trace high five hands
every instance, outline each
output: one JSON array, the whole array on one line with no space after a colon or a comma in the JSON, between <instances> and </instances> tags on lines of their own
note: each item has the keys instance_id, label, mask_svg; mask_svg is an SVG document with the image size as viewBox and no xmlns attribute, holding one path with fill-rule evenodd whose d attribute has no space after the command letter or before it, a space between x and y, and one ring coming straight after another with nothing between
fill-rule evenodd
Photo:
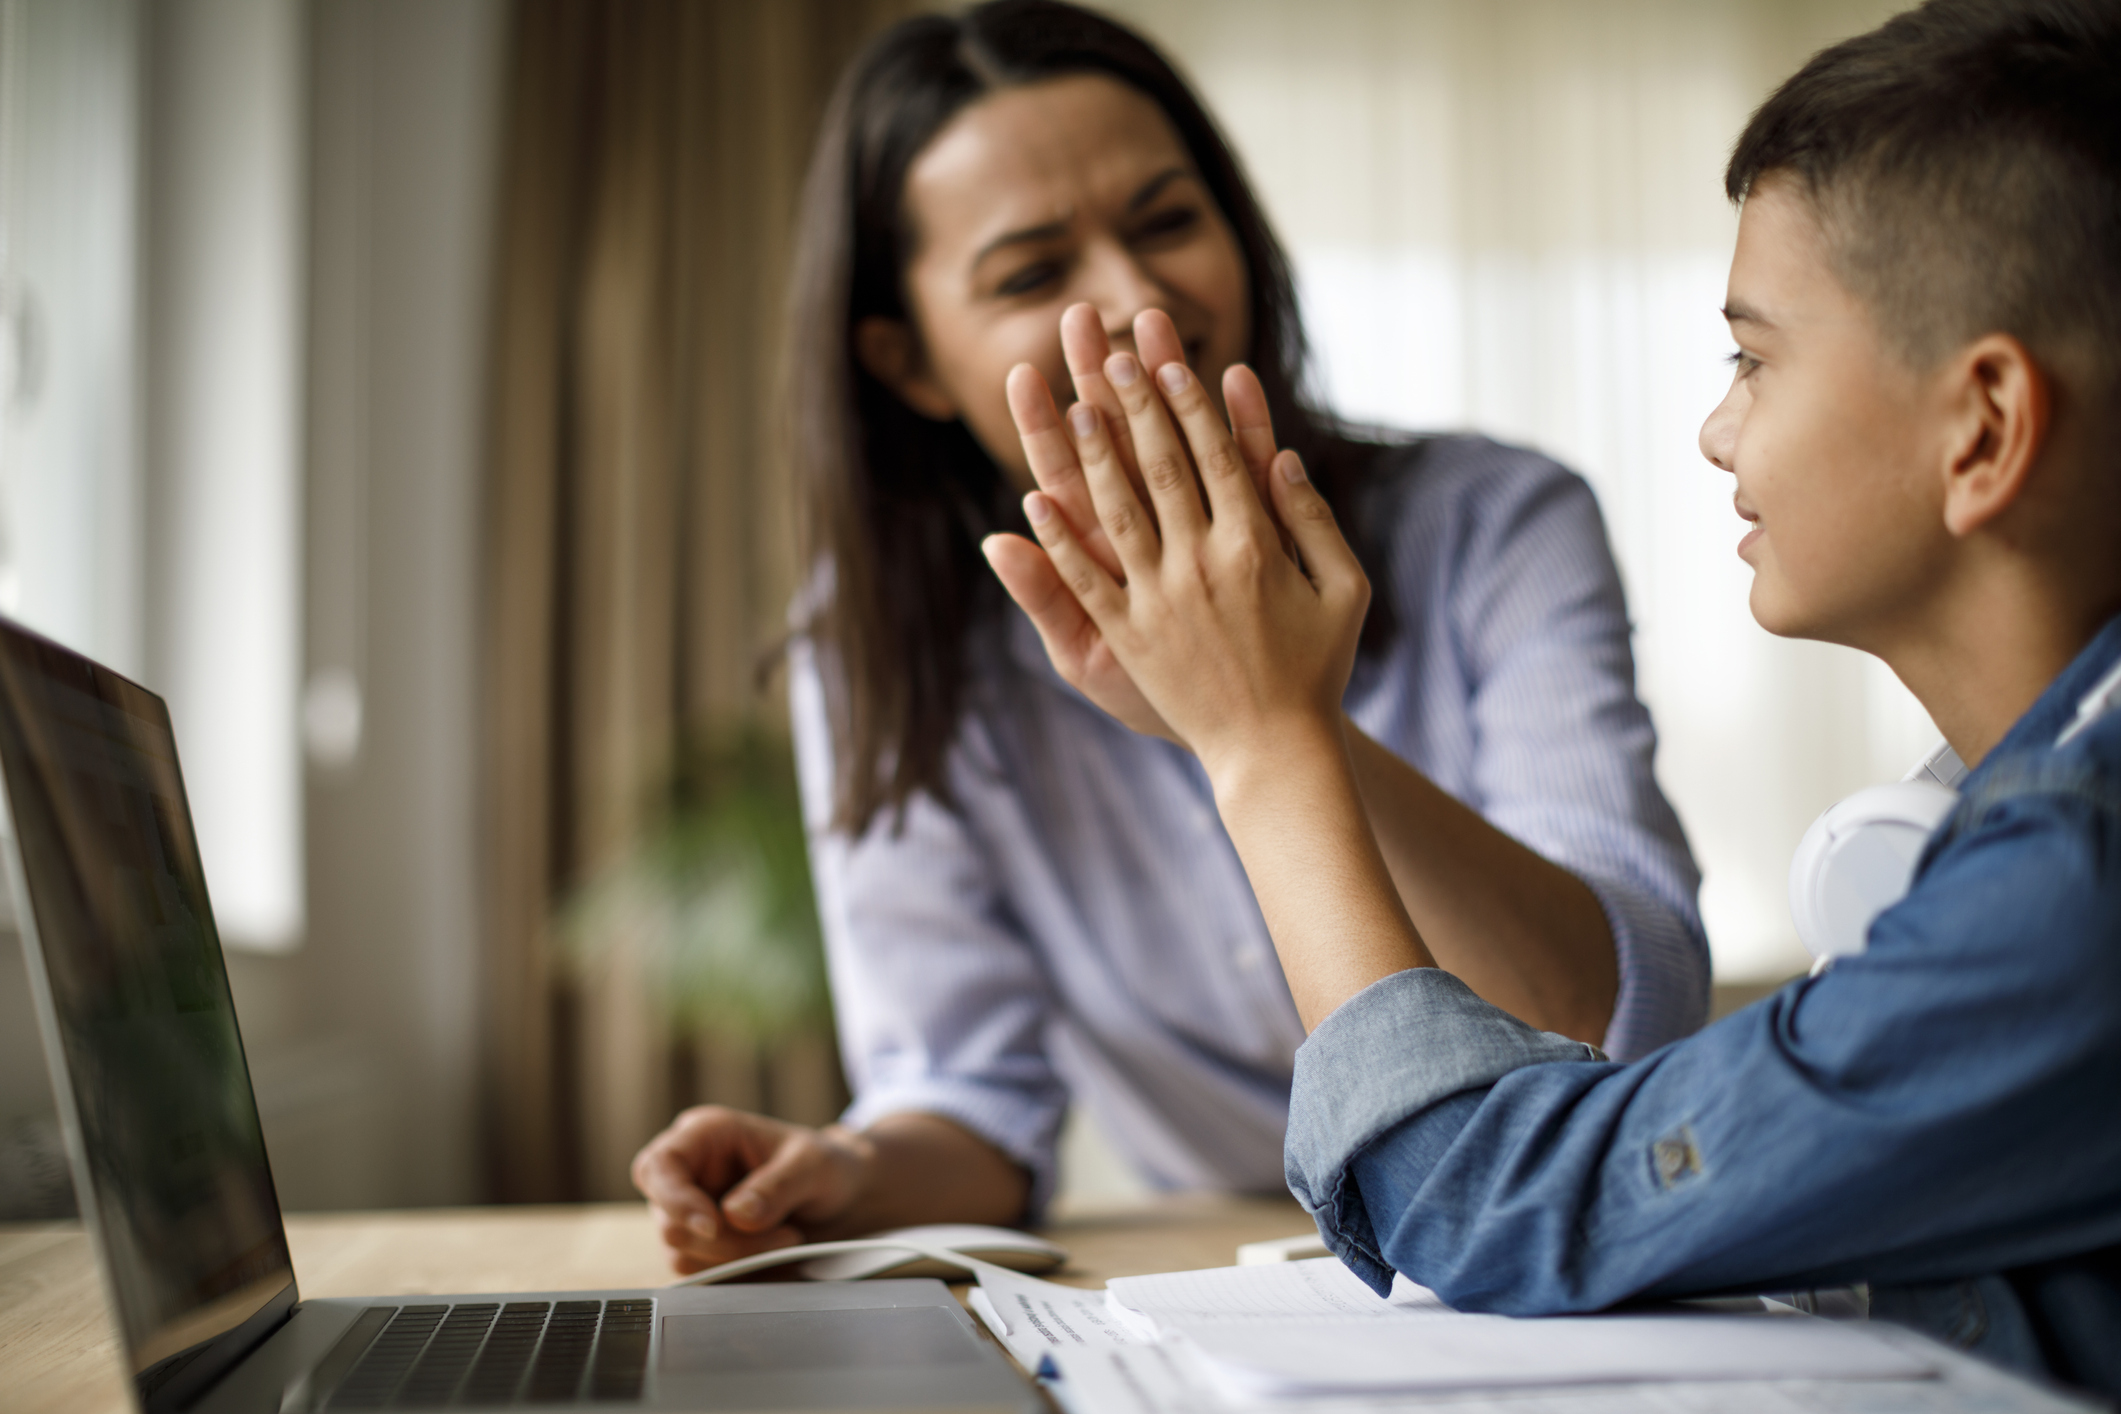
<instances>
[{"instance_id":1,"label":"high five hands","mask_svg":"<svg viewBox=\"0 0 2121 1414\"><path fill-rule=\"evenodd\" d=\"M1042 376L1027 364L1011 370L1009 403L1038 487L1024 502L1039 545L1008 535L990 536L982 548L1004 586L1031 618L1061 676L1129 727L1190 746L1214 776L1292 728L1339 727L1340 707L1370 593L1367 579L1294 451L1276 451L1265 393L1250 369L1233 365L1222 378L1227 427L1207 390L1186 366L1176 330L1162 311L1147 311L1135 320L1136 354L1111 352L1094 309L1078 304L1062 317L1063 352L1081 400L1062 418Z\"/></svg>"}]
</instances>

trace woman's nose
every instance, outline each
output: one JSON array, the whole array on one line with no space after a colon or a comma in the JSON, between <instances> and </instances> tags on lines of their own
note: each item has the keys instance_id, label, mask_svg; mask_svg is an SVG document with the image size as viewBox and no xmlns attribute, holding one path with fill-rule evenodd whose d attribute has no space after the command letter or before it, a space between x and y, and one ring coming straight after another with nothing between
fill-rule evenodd
<instances>
[{"instance_id":1,"label":"woman's nose","mask_svg":"<svg viewBox=\"0 0 2121 1414\"><path fill-rule=\"evenodd\" d=\"M1147 309L1167 307L1167 292L1134 255L1118 242L1099 242L1083 263L1083 287L1075 297L1093 304L1113 346L1132 348L1134 318Z\"/></svg>"}]
</instances>

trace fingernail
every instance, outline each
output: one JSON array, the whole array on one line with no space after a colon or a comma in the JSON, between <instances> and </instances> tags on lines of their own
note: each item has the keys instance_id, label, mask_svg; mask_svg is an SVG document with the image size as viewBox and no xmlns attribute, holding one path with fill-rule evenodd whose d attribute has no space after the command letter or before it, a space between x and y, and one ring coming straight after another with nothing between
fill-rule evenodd
<instances>
[{"instance_id":1,"label":"fingernail","mask_svg":"<svg viewBox=\"0 0 2121 1414\"><path fill-rule=\"evenodd\" d=\"M1106 373L1113 383L1120 386L1131 386L1140 376L1140 366L1131 354L1121 353L1112 356L1107 362Z\"/></svg>"},{"instance_id":2,"label":"fingernail","mask_svg":"<svg viewBox=\"0 0 2121 1414\"><path fill-rule=\"evenodd\" d=\"M1044 495L1035 492L1025 496L1024 507L1028 519L1035 525L1042 525L1050 519L1052 512L1051 504Z\"/></svg>"},{"instance_id":3,"label":"fingernail","mask_svg":"<svg viewBox=\"0 0 2121 1414\"><path fill-rule=\"evenodd\" d=\"M762 1202L754 1193L740 1193L724 1202L724 1210L730 1217L742 1221L755 1221L762 1215Z\"/></svg>"},{"instance_id":4,"label":"fingernail","mask_svg":"<svg viewBox=\"0 0 2121 1414\"><path fill-rule=\"evenodd\" d=\"M703 1214L696 1214L688 1220L686 1225L688 1229L704 1237L713 1238L718 1235L718 1227L710 1218Z\"/></svg>"},{"instance_id":5,"label":"fingernail","mask_svg":"<svg viewBox=\"0 0 2121 1414\"><path fill-rule=\"evenodd\" d=\"M1077 403L1069 410L1068 417L1071 428L1078 438L1092 436L1098 429L1098 420L1096 410L1086 403Z\"/></svg>"},{"instance_id":6,"label":"fingernail","mask_svg":"<svg viewBox=\"0 0 2121 1414\"><path fill-rule=\"evenodd\" d=\"M1292 453L1282 460L1282 475L1285 482L1292 485L1302 484L1308 479L1299 456Z\"/></svg>"},{"instance_id":7,"label":"fingernail","mask_svg":"<svg viewBox=\"0 0 2121 1414\"><path fill-rule=\"evenodd\" d=\"M1185 388L1187 381L1187 371L1182 364L1174 362L1164 365L1158 372L1157 377L1159 383L1166 393L1177 394Z\"/></svg>"}]
</instances>

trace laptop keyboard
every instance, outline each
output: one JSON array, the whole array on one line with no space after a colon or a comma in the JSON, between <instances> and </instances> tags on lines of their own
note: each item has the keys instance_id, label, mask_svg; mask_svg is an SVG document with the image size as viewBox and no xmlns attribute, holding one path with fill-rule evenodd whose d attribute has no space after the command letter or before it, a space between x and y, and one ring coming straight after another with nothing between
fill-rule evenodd
<instances>
[{"instance_id":1,"label":"laptop keyboard","mask_svg":"<svg viewBox=\"0 0 2121 1414\"><path fill-rule=\"evenodd\" d=\"M654 1317L654 1300L638 1298L410 1305L369 1307L315 1371L312 1387L327 1393L321 1407L336 1411L408 1407L537 1405L640 1400Z\"/></svg>"}]
</instances>

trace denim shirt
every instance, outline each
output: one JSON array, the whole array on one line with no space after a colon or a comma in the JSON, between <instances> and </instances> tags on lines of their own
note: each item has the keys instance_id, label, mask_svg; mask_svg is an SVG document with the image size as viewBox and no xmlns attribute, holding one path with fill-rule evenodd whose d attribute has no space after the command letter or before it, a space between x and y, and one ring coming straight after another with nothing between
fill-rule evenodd
<instances>
[{"instance_id":1,"label":"denim shirt","mask_svg":"<svg viewBox=\"0 0 2121 1414\"><path fill-rule=\"evenodd\" d=\"M2121 711L2110 711L2057 747L2082 698L2121 658L2121 617L2108 623L1962 785L1962 800L1923 853L1911 891L1873 923L1865 952L1628 1065L1608 1062L1578 1042L1526 1028L1435 968L1383 978L1326 1018L1298 1053L1285 1158L1288 1181L1342 1261L1382 1292L1395 1268L1459 1308L1529 1315L1592 1310L1630 1299L1872 1283L1874 1314L1904 1320L2004 1363L2121 1395Z\"/></svg>"}]
</instances>

